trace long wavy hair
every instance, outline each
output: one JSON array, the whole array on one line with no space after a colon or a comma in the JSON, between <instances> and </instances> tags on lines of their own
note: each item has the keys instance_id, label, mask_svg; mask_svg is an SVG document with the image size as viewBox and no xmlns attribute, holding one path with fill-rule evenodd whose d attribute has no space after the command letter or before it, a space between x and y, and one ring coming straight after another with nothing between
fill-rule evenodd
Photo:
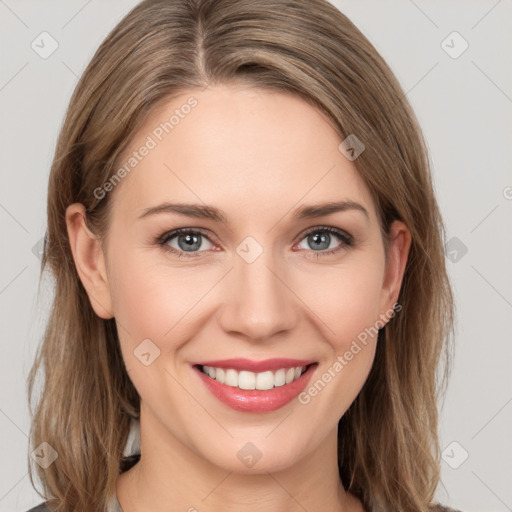
<instances>
[{"instance_id":1,"label":"long wavy hair","mask_svg":"<svg viewBox=\"0 0 512 512\"><path fill-rule=\"evenodd\" d=\"M402 309L380 332L374 364L361 392L338 423L338 457L340 478L345 488L360 498L367 511L422 512L434 509L433 498L439 479L438 402L446 387L453 331L454 301L445 265L444 246L445 229L435 197L427 149L417 121L399 83L374 47L347 17L325 0L144 0L127 14L100 45L73 92L57 144L49 178L46 238L40 276L49 272L53 280L53 307L29 377L28 396L32 421L29 451L45 440L57 451L58 457L46 470L28 460L32 485L38 475L51 510L67 512L104 511L125 463L123 452L132 418L139 417L140 398L129 377L121 355L115 319L105 320L95 315L73 262L65 220L66 207L77 202L86 206L88 227L101 238L108 231L111 194L99 199L93 193L114 175L119 157L149 114L178 94L211 85L240 83L297 95L324 113L342 140L354 133L367 147L353 163L372 194L384 239L394 219L404 221L413 237L398 302ZM35 406L35 387L39 391Z\"/></svg>"}]
</instances>

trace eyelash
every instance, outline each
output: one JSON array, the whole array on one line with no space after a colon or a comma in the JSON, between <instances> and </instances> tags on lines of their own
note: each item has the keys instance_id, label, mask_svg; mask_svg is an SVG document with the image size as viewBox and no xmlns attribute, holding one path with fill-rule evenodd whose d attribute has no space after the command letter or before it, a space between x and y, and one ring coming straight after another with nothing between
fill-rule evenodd
<instances>
[{"instance_id":1,"label":"eyelash","mask_svg":"<svg viewBox=\"0 0 512 512\"><path fill-rule=\"evenodd\" d=\"M307 251L313 253L316 258L321 256L330 255L353 246L355 241L352 236L338 229L327 226L319 226L310 229L303 233L298 241L300 242L310 234L320 232L320 233L327 232L335 235L343 244L334 249L319 251ZM165 233L157 238L155 242L165 251L175 254L179 257L192 258L198 257L203 251L191 252L179 251L167 245L169 241L177 236L185 234L199 234L211 241L208 237L206 232L199 228L195 229L187 228L180 228L175 230Z\"/></svg>"}]
</instances>

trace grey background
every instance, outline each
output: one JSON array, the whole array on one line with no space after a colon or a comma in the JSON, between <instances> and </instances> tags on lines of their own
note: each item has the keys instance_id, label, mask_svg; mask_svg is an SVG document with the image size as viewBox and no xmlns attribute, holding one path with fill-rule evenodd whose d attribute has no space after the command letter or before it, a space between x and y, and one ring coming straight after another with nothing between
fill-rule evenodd
<instances>
[{"instance_id":1,"label":"grey background","mask_svg":"<svg viewBox=\"0 0 512 512\"><path fill-rule=\"evenodd\" d=\"M512 385L510 377L511 345L512 279L511 250L512 216L511 129L512 125L511 22L512 0L473 1L407 0L350 0L334 2L367 36L393 68L417 114L430 148L436 189L450 240L448 265L457 303L457 328L455 360L450 385L441 414L442 445L445 449L438 500L467 512L512 511ZM1 347L0 368L0 511L24 511L41 501L29 483L26 459L30 421L26 395L26 380L45 322L50 297L46 286L37 301L39 262L34 249L45 233L45 207L47 178L57 136L73 87L98 45L136 0L66 0L56 1L0 0L0 125L1 155L0 220L2 246L0 272ZM43 30L49 32L60 46L51 56L44 60L30 46ZM453 31L458 31L470 47L456 59L449 56L464 47Z\"/></svg>"}]
</instances>

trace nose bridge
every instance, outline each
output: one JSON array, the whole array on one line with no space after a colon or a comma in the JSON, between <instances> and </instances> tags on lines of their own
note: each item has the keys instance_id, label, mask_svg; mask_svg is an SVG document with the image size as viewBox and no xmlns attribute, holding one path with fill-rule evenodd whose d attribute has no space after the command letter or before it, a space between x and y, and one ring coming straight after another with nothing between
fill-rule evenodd
<instances>
[{"instance_id":1,"label":"nose bridge","mask_svg":"<svg viewBox=\"0 0 512 512\"><path fill-rule=\"evenodd\" d=\"M233 269L230 273L230 279L227 287L223 314L221 315L223 327L226 331L236 331L254 339L262 339L267 338L278 332L289 329L293 326L296 319L294 296L286 286L286 276L282 266L276 260L271 248L265 248L249 236L237 247Z\"/></svg>"}]
</instances>

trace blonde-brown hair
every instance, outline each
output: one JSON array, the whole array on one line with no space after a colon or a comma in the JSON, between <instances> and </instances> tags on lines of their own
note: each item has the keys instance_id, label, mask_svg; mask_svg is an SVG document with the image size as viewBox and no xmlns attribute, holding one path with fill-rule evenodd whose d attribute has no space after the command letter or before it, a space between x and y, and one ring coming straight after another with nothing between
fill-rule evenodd
<instances>
[{"instance_id":1,"label":"blonde-brown hair","mask_svg":"<svg viewBox=\"0 0 512 512\"><path fill-rule=\"evenodd\" d=\"M98 49L75 89L59 136L49 180L47 232L41 271L50 270L54 280L54 301L46 331L29 376L29 400L31 409L37 375L43 370L41 395L34 411L30 436L32 449L45 440L60 454L47 469L30 466L32 486L37 473L44 487L44 496L57 511L82 512L105 510L123 463L122 457L131 417L139 417L139 396L128 375L121 356L115 320L103 320L95 314L76 271L68 241L65 217L66 207L75 202L85 204L88 226L101 237L108 232L111 193L99 200L93 192L114 174L119 157L151 111L178 94L213 84L242 82L259 87L298 95L325 113L342 140L352 133L367 146L354 163L375 200L385 244L389 226L395 218L404 222L411 232L412 242L399 299L402 310L380 332L374 364L362 391L339 422L339 468L342 485L360 498L368 511L424 512L431 509L434 491L439 481L438 413L437 400L445 382L448 365L440 366L443 354L449 359L449 342L453 328L454 306L443 253L444 228L433 190L426 147L418 123L397 80L373 46L343 14L324 0L146 0L134 8L112 31Z\"/></svg>"}]
</instances>

